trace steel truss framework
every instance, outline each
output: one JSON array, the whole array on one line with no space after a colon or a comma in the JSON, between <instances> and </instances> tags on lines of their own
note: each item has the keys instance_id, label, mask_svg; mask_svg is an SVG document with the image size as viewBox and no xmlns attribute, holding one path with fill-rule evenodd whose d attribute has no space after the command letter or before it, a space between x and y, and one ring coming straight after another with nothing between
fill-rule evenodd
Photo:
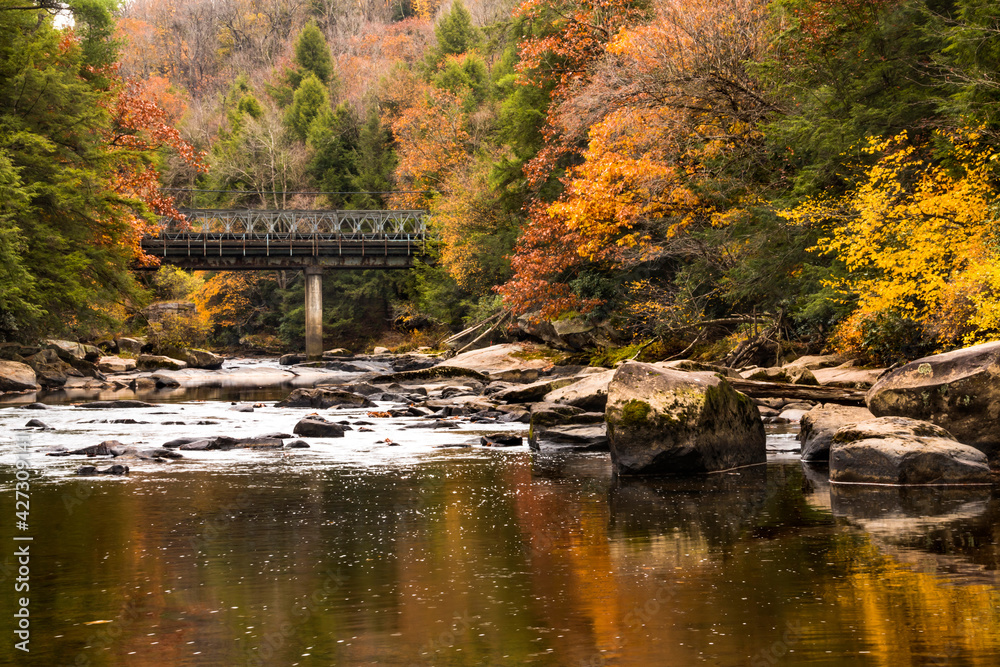
<instances>
[{"instance_id":1,"label":"steel truss framework","mask_svg":"<svg viewBox=\"0 0 1000 667\"><path fill-rule=\"evenodd\" d=\"M156 238L165 240L196 239L200 241L247 240L307 240L330 241L373 240L423 243L426 232L426 210L338 210L328 211L306 210L224 210L184 209L179 211L186 220L169 217L162 218L160 233Z\"/></svg>"}]
</instances>

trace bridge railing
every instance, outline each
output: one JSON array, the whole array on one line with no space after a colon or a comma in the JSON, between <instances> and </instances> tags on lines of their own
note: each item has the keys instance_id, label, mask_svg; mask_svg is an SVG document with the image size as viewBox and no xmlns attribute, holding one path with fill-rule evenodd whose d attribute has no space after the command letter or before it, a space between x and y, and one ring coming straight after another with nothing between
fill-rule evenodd
<instances>
[{"instance_id":1,"label":"bridge railing","mask_svg":"<svg viewBox=\"0 0 1000 667\"><path fill-rule=\"evenodd\" d=\"M187 222L171 217L161 218L159 238L170 240L184 239L196 234L207 240L238 239L290 239L301 238L339 240L354 240L421 241L425 237L427 212L422 210L338 210L322 211L300 210L230 210L180 209Z\"/></svg>"}]
</instances>

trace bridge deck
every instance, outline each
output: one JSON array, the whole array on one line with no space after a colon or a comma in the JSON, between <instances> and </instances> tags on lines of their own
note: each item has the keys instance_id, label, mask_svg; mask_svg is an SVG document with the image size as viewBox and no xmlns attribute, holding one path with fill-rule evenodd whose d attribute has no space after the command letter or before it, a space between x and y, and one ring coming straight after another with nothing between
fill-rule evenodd
<instances>
[{"instance_id":1,"label":"bridge deck","mask_svg":"<svg viewBox=\"0 0 1000 667\"><path fill-rule=\"evenodd\" d=\"M327 211L183 210L186 220L162 219L160 233L142 238L143 252L157 257L164 263L191 269L243 270L280 269L299 269L309 266L352 269L363 268L412 268L415 258L424 254L426 233L425 211Z\"/></svg>"}]
</instances>

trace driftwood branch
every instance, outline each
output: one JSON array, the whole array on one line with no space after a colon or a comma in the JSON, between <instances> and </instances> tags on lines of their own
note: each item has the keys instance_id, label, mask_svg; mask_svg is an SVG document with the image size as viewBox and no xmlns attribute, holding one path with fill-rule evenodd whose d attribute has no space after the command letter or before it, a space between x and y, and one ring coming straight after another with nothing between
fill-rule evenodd
<instances>
[{"instance_id":1,"label":"driftwood branch","mask_svg":"<svg viewBox=\"0 0 1000 667\"><path fill-rule=\"evenodd\" d=\"M823 386L799 385L727 378L727 382L737 390L753 398L787 398L856 406L865 406L865 399L866 391Z\"/></svg>"}]
</instances>

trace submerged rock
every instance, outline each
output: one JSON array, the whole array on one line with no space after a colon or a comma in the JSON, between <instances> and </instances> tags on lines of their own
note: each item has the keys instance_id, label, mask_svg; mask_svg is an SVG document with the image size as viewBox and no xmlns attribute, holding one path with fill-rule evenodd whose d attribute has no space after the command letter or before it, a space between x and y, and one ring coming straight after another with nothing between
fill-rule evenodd
<instances>
[{"instance_id":1,"label":"submerged rock","mask_svg":"<svg viewBox=\"0 0 1000 667\"><path fill-rule=\"evenodd\" d=\"M154 404L135 400L115 400L111 401L97 401L80 404L78 407L90 409L122 409L143 408L158 407Z\"/></svg>"},{"instance_id":2,"label":"submerged rock","mask_svg":"<svg viewBox=\"0 0 1000 667\"><path fill-rule=\"evenodd\" d=\"M972 484L987 484L992 480L986 455L977 449L957 442L945 429L932 423L901 417L881 417L842 428L835 434L830 451L830 482L907 485Z\"/></svg>"},{"instance_id":3,"label":"submerged rock","mask_svg":"<svg viewBox=\"0 0 1000 667\"><path fill-rule=\"evenodd\" d=\"M95 445L70 451L70 454L92 456L114 456L113 450L116 448L125 448L124 444L116 440L107 440Z\"/></svg>"},{"instance_id":4,"label":"submerged rock","mask_svg":"<svg viewBox=\"0 0 1000 667\"><path fill-rule=\"evenodd\" d=\"M351 392L320 388L300 388L294 390L282 401L275 405L279 408L303 408L324 409L332 407L359 407L363 408L376 407L375 403L363 396Z\"/></svg>"},{"instance_id":5,"label":"submerged rock","mask_svg":"<svg viewBox=\"0 0 1000 667\"><path fill-rule=\"evenodd\" d=\"M928 421L943 427L958 441L983 451L995 466L1000 464L1000 340L932 356L913 361L887 374L870 389L866 398L869 410L876 416L899 416Z\"/></svg>"},{"instance_id":6,"label":"submerged rock","mask_svg":"<svg viewBox=\"0 0 1000 667\"><path fill-rule=\"evenodd\" d=\"M523 437L504 434L495 434L488 436L484 436L480 438L480 445L487 447L514 447L523 445Z\"/></svg>"},{"instance_id":7,"label":"submerged rock","mask_svg":"<svg viewBox=\"0 0 1000 667\"><path fill-rule=\"evenodd\" d=\"M128 474L130 469L125 465L115 464L103 470L99 470L94 466L81 466L76 472L76 474L81 476L104 475L115 475L119 476Z\"/></svg>"},{"instance_id":8,"label":"submerged rock","mask_svg":"<svg viewBox=\"0 0 1000 667\"><path fill-rule=\"evenodd\" d=\"M616 471L622 475L687 474L723 470L766 462L764 428L757 407L749 398L733 389L726 380L713 373L672 371L641 363L629 362L619 368L609 386L609 397L606 415L612 458Z\"/></svg>"}]
</instances>

